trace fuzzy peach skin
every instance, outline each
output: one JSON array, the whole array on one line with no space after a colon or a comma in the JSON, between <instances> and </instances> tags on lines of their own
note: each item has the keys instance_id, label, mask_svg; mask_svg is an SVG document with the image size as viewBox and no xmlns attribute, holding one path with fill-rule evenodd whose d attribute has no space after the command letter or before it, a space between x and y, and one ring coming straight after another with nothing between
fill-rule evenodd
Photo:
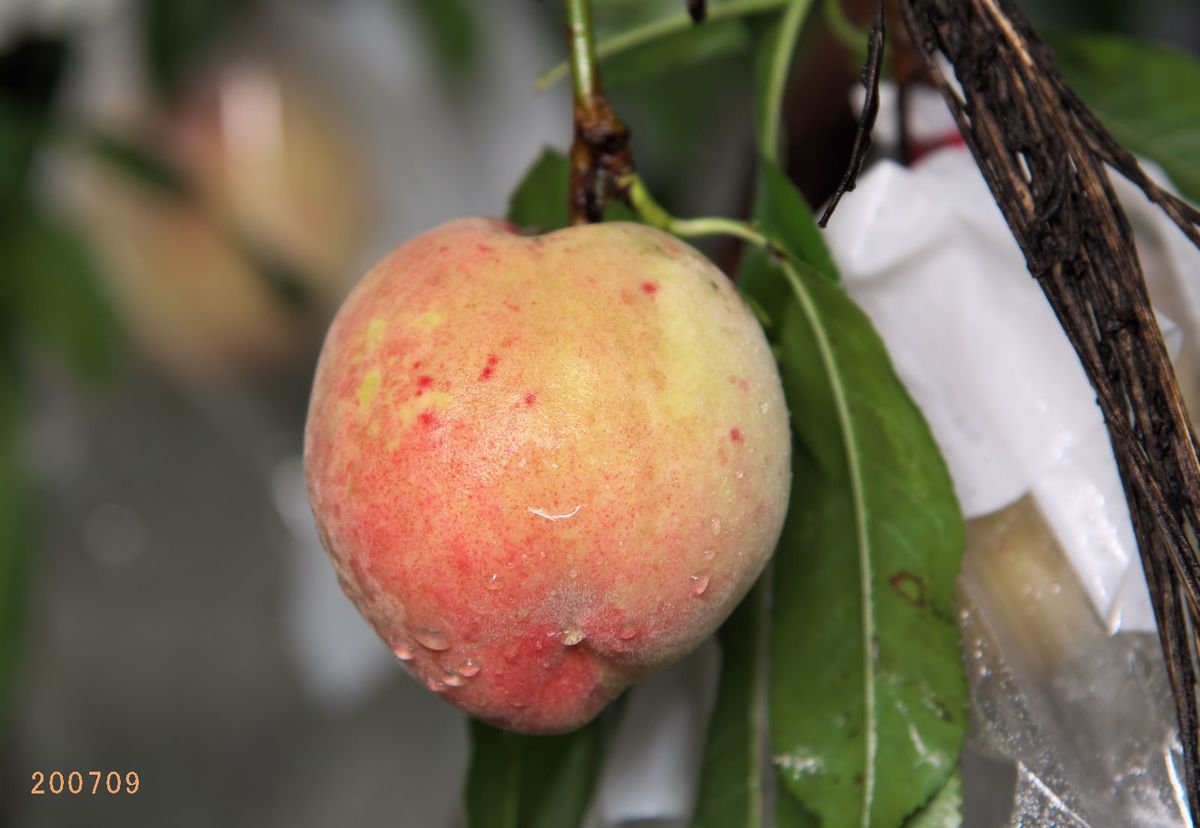
<instances>
[{"instance_id":1,"label":"fuzzy peach skin","mask_svg":"<svg viewBox=\"0 0 1200 828\"><path fill-rule=\"evenodd\" d=\"M501 220L467 219L444 224L397 247L369 272L344 303L328 333L316 372L305 435L306 480L317 525L346 593L406 667L435 693L472 715L507 729L533 733L565 732L585 724L632 681L687 654L717 627L749 589L777 542L788 499L790 439L780 379L760 326L724 275L696 250L657 230L625 222L590 225L529 237Z\"/></svg>"}]
</instances>

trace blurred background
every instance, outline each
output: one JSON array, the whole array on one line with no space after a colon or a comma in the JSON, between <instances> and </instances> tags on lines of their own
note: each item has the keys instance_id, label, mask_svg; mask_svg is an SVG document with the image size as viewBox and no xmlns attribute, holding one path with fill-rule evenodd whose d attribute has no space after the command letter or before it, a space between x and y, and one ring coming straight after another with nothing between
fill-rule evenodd
<instances>
[{"instance_id":1,"label":"blurred background","mask_svg":"<svg viewBox=\"0 0 1200 828\"><path fill-rule=\"evenodd\" d=\"M463 719L407 677L341 594L311 526L299 457L308 386L324 326L354 280L395 243L456 216L505 213L507 194L546 144L565 149L571 133L567 84L534 93L533 81L566 54L560 4L543 0L0 0L0 826L455 826L467 748ZM604 69L618 111L633 126L635 158L655 192L677 214L745 214L752 170L750 30L739 23L625 57ZM817 22L797 59L788 113L789 171L814 204L828 197L844 167L854 127L849 101L860 60ZM1118 30L1200 50L1200 8L1188 0L1047 2L1022 4L1042 24L1064 30ZM136 771L141 785L134 796L30 797L32 771ZM602 33L681 10L683 0L596 0ZM870 2L845 3L853 20L869 17ZM731 250L711 252L728 265Z\"/></svg>"}]
</instances>

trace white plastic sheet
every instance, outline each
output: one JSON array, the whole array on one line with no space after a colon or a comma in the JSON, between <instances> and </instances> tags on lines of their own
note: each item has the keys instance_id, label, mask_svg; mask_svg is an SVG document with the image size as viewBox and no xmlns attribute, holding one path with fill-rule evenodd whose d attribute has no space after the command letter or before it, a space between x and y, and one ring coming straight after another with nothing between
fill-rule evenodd
<instances>
[{"instance_id":1,"label":"white plastic sheet","mask_svg":"<svg viewBox=\"0 0 1200 828\"><path fill-rule=\"evenodd\" d=\"M1094 392L1043 293L1027 271L1021 254L970 155L962 147L938 150L909 169L887 161L873 166L832 220L826 236L850 294L870 317L884 340L897 371L928 420L947 462L966 516L988 514L1031 491L1109 629L1152 630L1154 624L1121 485ZM1134 199L1123 186L1127 206L1154 253L1146 258L1158 295L1184 294L1192 304L1179 308L1194 330L1196 291L1184 275L1200 273L1200 254L1188 246L1172 244L1171 233L1182 236L1140 197ZM1178 350L1184 330L1161 314L1159 318L1170 343Z\"/></svg>"}]
</instances>

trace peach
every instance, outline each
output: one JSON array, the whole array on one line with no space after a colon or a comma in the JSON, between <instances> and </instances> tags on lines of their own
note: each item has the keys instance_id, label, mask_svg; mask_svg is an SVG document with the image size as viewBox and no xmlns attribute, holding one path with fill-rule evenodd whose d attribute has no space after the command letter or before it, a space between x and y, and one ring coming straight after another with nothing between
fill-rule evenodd
<instances>
[{"instance_id":1,"label":"peach","mask_svg":"<svg viewBox=\"0 0 1200 828\"><path fill-rule=\"evenodd\" d=\"M567 732L586 723L632 681L687 654L721 623L759 575L779 536L791 482L788 420L777 370L759 325L729 281L702 254L661 231L635 224L607 222L528 237L506 222L466 218L429 231L392 250L351 292L329 330L317 368L305 435L306 477L316 522L344 590L408 669L432 690L472 715L507 729L537 733Z\"/></svg>"}]
</instances>

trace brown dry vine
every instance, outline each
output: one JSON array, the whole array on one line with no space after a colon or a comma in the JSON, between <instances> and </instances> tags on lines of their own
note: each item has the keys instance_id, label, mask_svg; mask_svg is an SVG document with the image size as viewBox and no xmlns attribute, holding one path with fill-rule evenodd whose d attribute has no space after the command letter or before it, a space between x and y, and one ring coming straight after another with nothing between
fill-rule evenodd
<instances>
[{"instance_id":1,"label":"brown dry vine","mask_svg":"<svg viewBox=\"0 0 1200 828\"><path fill-rule=\"evenodd\" d=\"M1083 364L1102 409L1125 490L1156 617L1179 723L1191 820L1200 825L1200 721L1196 673L1200 664L1200 585L1200 471L1195 437L1152 309L1128 221L1114 194L1104 166L1108 163L1141 188L1200 247L1200 212L1154 184L1071 90L1055 66L1053 54L1010 0L901 0L901 10L914 47L922 54L1026 259ZM945 75L935 59L941 54L954 69L954 79Z\"/></svg>"}]
</instances>

